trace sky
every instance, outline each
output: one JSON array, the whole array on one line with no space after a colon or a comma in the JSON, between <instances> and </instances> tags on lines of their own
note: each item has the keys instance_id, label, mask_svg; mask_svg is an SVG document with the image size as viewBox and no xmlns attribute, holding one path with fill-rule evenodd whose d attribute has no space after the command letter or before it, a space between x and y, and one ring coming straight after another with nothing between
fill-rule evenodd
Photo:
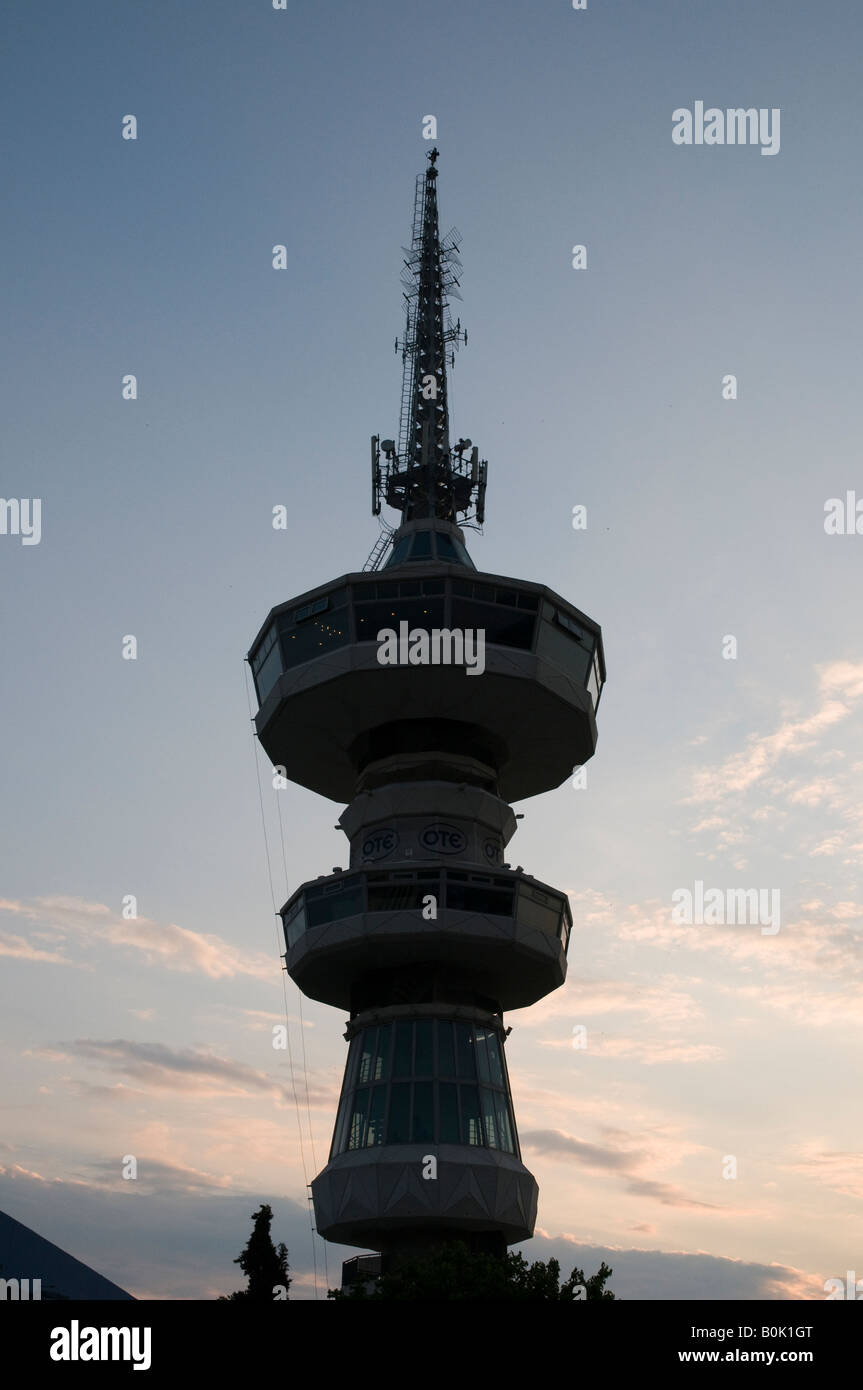
<instances>
[{"instance_id":1,"label":"sky","mask_svg":"<svg viewBox=\"0 0 863 1390\"><path fill-rule=\"evenodd\" d=\"M861 534L827 534L824 507L863 486L859 459L860 7L850 0L617 3L397 3L272 6L272 0L47 4L6 10L0 117L6 133L2 497L41 500L40 543L0 533L0 706L4 793L0 818L0 1207L141 1298L211 1298L241 1285L236 1265L255 1207L268 1200L293 1269L292 1296L324 1299L349 1251L312 1234L307 1185L326 1160L344 1061L343 1014L303 998L281 972L274 909L304 880L347 860L336 804L295 787L277 792L251 734L244 655L271 607L363 564L379 530L369 508L368 438L398 432L402 266L428 114L436 116L441 227L461 230L464 348L450 380L451 424L490 460L485 534L468 538L478 569L543 582L602 624L608 672L586 787L564 785L518 806L517 863L569 893L575 921L565 987L512 1016L507 1054L523 1157L541 1187L537 1231L523 1253L591 1270L607 1258L620 1298L824 1298L824 1281L862 1268L863 939ZM696 104L781 111L781 147L675 144L672 114ZM696 886L780 893L780 926L675 921L673 904ZM271 1044L288 1011L291 1057Z\"/></svg>"}]
</instances>

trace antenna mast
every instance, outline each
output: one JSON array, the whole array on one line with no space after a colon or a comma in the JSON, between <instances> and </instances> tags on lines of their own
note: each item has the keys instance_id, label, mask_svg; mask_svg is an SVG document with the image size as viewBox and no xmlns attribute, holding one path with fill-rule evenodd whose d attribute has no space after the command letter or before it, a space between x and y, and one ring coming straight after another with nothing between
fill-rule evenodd
<instances>
[{"instance_id":1,"label":"antenna mast","mask_svg":"<svg viewBox=\"0 0 863 1390\"><path fill-rule=\"evenodd\" d=\"M372 511L378 516L383 501L400 512L402 523L430 516L457 523L459 514L471 514L478 524L483 522L487 465L470 439L461 439L450 447L446 365L454 366L454 350L468 339L458 319L453 325L449 308L449 297L460 299L458 274L462 271L459 256L460 233L454 228L440 239L436 188L438 149L429 151L427 169L416 181L411 247L406 249L401 279L406 307L406 325L401 344L396 338L395 349L402 352L403 378L398 442L372 437Z\"/></svg>"}]
</instances>

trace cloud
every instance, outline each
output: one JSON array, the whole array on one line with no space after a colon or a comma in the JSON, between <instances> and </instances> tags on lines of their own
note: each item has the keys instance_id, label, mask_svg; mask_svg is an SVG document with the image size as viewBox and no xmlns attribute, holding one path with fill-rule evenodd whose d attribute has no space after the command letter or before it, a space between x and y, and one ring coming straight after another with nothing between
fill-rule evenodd
<instances>
[{"instance_id":1,"label":"cloud","mask_svg":"<svg viewBox=\"0 0 863 1390\"><path fill-rule=\"evenodd\" d=\"M521 1147L545 1154L560 1154L575 1158L590 1167L610 1170L623 1171L632 1166L636 1156L629 1153L617 1151L591 1144L557 1130L531 1130L520 1134Z\"/></svg>"},{"instance_id":2,"label":"cloud","mask_svg":"<svg viewBox=\"0 0 863 1390\"><path fill-rule=\"evenodd\" d=\"M854 706L863 700L863 662L837 661L820 668L818 674L817 707L812 713L802 718L786 720L771 734L751 736L743 750L732 755L718 767L701 769L695 775L693 793L684 800L690 803L714 802L739 795L767 776L781 759L810 751L825 732L850 715Z\"/></svg>"},{"instance_id":3,"label":"cloud","mask_svg":"<svg viewBox=\"0 0 863 1390\"><path fill-rule=\"evenodd\" d=\"M554 1236L539 1229L534 1238L519 1248L528 1260L556 1258L560 1263L562 1277L568 1275L574 1265L590 1276L604 1260L613 1270L608 1286L622 1300L816 1300L825 1298L822 1277L786 1265L754 1263L697 1252L634 1249L586 1244L567 1234Z\"/></svg>"},{"instance_id":4,"label":"cloud","mask_svg":"<svg viewBox=\"0 0 863 1390\"><path fill-rule=\"evenodd\" d=\"M68 965L74 963L57 951L47 951L34 946L24 938L4 932L0 934L0 955L33 962L61 964ZM0 904L0 908L6 905Z\"/></svg>"},{"instance_id":5,"label":"cloud","mask_svg":"<svg viewBox=\"0 0 863 1390\"><path fill-rule=\"evenodd\" d=\"M172 1091L200 1096L222 1095L235 1096L268 1095L282 1104L293 1104L293 1090L266 1073L214 1053L195 1048L173 1049L163 1044L116 1039L108 1041L79 1039L62 1045L64 1051L59 1053L51 1049L39 1049L36 1054L54 1060L66 1060L77 1057L111 1071L119 1072L145 1089ZM308 1092L308 1105L330 1109L334 1108L338 1092L333 1086L311 1083ZM304 1085L298 1095L305 1104L306 1092Z\"/></svg>"},{"instance_id":6,"label":"cloud","mask_svg":"<svg viewBox=\"0 0 863 1390\"><path fill-rule=\"evenodd\" d=\"M239 1013L250 1020L246 1026L251 1030L271 1032L273 1024L284 1025L286 1017L284 1012L275 1012L253 1009L240 1009ZM288 1021L306 1028L315 1028L314 1022L293 1014L287 1014Z\"/></svg>"},{"instance_id":7,"label":"cloud","mask_svg":"<svg viewBox=\"0 0 863 1390\"><path fill-rule=\"evenodd\" d=\"M843 902L830 908L819 908L817 917L801 913L794 921L783 921L779 934L764 937L756 927L725 925L690 925L671 922L670 905L658 904L620 906L616 931L620 939L654 946L664 950L682 948L696 952L724 955L743 967L755 966L768 982L783 981L787 989L794 980L802 998L818 992L818 980L822 989L834 984L837 1004L858 1004L863 983L863 936L853 925L863 912L856 903Z\"/></svg>"},{"instance_id":8,"label":"cloud","mask_svg":"<svg viewBox=\"0 0 863 1390\"><path fill-rule=\"evenodd\" d=\"M627 1184L626 1191L633 1195L647 1197L657 1201L663 1205L686 1209L706 1211L717 1211L721 1209L716 1204L703 1202L689 1197L680 1189L669 1184L643 1179L635 1179Z\"/></svg>"},{"instance_id":9,"label":"cloud","mask_svg":"<svg viewBox=\"0 0 863 1390\"><path fill-rule=\"evenodd\" d=\"M218 936L198 933L174 924L164 924L145 917L126 920L103 904L70 897L37 897L29 902L0 900L0 912L51 928L56 943L71 941L79 948L87 950L103 945L141 954L148 965L160 965L169 970L198 973L212 979L248 976L274 984L279 982L279 963L275 957L235 947ZM74 963L62 951L43 952L32 946L25 955L26 942L20 937L6 937L8 949L4 949L0 938L0 954L17 955L27 960L66 964ZM44 939L46 933L34 931L32 936Z\"/></svg>"},{"instance_id":10,"label":"cloud","mask_svg":"<svg viewBox=\"0 0 863 1390\"><path fill-rule=\"evenodd\" d=\"M799 1173L816 1180L832 1190L860 1201L863 1197L863 1153L823 1149L814 1144L803 1146L799 1161L784 1166L789 1171Z\"/></svg>"},{"instance_id":11,"label":"cloud","mask_svg":"<svg viewBox=\"0 0 863 1390\"><path fill-rule=\"evenodd\" d=\"M626 1179L624 1190L630 1194L654 1200L665 1206L708 1212L722 1211L727 1213L728 1209L690 1197L681 1188L641 1176L638 1170L649 1163L655 1167L652 1157L643 1147L624 1148L614 1144L603 1146L587 1142L558 1130L522 1130L520 1137L522 1148L554 1157L561 1156L580 1163L586 1167L619 1175ZM631 1143L634 1136L623 1136Z\"/></svg>"},{"instance_id":12,"label":"cloud","mask_svg":"<svg viewBox=\"0 0 863 1390\"><path fill-rule=\"evenodd\" d=\"M131 1182L135 1182L135 1193L156 1193L163 1198L172 1194L198 1194L208 1191L226 1191L234 1188L233 1179L228 1175L212 1174L182 1163L163 1161L144 1152L134 1154L137 1162L137 1176L133 1179L124 1179L117 1160L105 1160L91 1165L93 1171L100 1176L100 1186L107 1180L119 1189L128 1188Z\"/></svg>"},{"instance_id":13,"label":"cloud","mask_svg":"<svg viewBox=\"0 0 863 1390\"><path fill-rule=\"evenodd\" d=\"M675 1038L660 1040L644 1038L613 1037L600 1039L597 1043L593 1043L585 1050L586 1055L612 1059L631 1059L646 1065L653 1065L673 1063L689 1064L719 1060L726 1055L721 1047L707 1043L695 1043Z\"/></svg>"},{"instance_id":14,"label":"cloud","mask_svg":"<svg viewBox=\"0 0 863 1390\"><path fill-rule=\"evenodd\" d=\"M688 989L681 989L678 976L663 976L648 984L643 977L638 979L581 978L518 1014L520 1027L536 1028L565 1015L574 1024L588 1017L617 1013L633 1013L663 1025L676 1025L702 1019L703 1008ZM609 916L613 925L616 913L615 905L608 900ZM686 981L687 985L701 983L696 979Z\"/></svg>"},{"instance_id":15,"label":"cloud","mask_svg":"<svg viewBox=\"0 0 863 1390\"><path fill-rule=\"evenodd\" d=\"M573 1038L537 1039L538 1046L552 1049L573 1050L581 1057L591 1060L632 1060L644 1065L701 1063L719 1060L726 1055L723 1049L714 1044L690 1042L679 1038L659 1039L640 1037L607 1036L594 1031L587 1034L587 1046L573 1048Z\"/></svg>"}]
</instances>

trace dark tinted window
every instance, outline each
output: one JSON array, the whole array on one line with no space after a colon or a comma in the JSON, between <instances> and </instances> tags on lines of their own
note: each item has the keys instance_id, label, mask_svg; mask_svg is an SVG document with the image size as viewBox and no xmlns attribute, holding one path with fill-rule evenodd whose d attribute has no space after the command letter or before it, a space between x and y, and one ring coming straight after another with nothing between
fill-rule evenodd
<instances>
[{"instance_id":1,"label":"dark tinted window","mask_svg":"<svg viewBox=\"0 0 863 1390\"><path fill-rule=\"evenodd\" d=\"M479 1102L479 1093L477 1086L462 1085L459 1087L461 1110L461 1143L467 1145L483 1145L483 1135Z\"/></svg>"},{"instance_id":2,"label":"dark tinted window","mask_svg":"<svg viewBox=\"0 0 863 1390\"><path fill-rule=\"evenodd\" d=\"M410 546L410 537L401 537L394 547L390 556L386 563L388 567L405 562Z\"/></svg>"},{"instance_id":3,"label":"dark tinted window","mask_svg":"<svg viewBox=\"0 0 863 1390\"><path fill-rule=\"evenodd\" d=\"M457 553L457 558L466 566L471 569L476 569L466 549L462 543L457 538L453 538L453 543Z\"/></svg>"},{"instance_id":4,"label":"dark tinted window","mask_svg":"<svg viewBox=\"0 0 863 1390\"><path fill-rule=\"evenodd\" d=\"M368 1109L368 1121L365 1146L373 1146L383 1144L384 1140L384 1125L387 1097L387 1086L374 1086L371 1092L371 1097Z\"/></svg>"},{"instance_id":5,"label":"dark tinted window","mask_svg":"<svg viewBox=\"0 0 863 1390\"><path fill-rule=\"evenodd\" d=\"M457 554L453 539L446 533L437 533L436 540L437 555L440 560L450 563L457 563L461 560Z\"/></svg>"},{"instance_id":6,"label":"dark tinted window","mask_svg":"<svg viewBox=\"0 0 863 1390\"><path fill-rule=\"evenodd\" d=\"M563 907L562 900L523 884L519 888L517 919L520 924L537 929L550 935L558 935Z\"/></svg>"},{"instance_id":7,"label":"dark tinted window","mask_svg":"<svg viewBox=\"0 0 863 1390\"><path fill-rule=\"evenodd\" d=\"M429 887L429 881L417 882L404 882L375 885L370 883L368 889L368 911L391 911L412 909L421 910L424 896L434 892L434 886Z\"/></svg>"},{"instance_id":8,"label":"dark tinted window","mask_svg":"<svg viewBox=\"0 0 863 1390\"><path fill-rule=\"evenodd\" d=\"M565 629L555 624L544 622L540 634L538 651L541 656L559 666L575 679L583 683L587 678L591 662L591 651L580 644L578 640Z\"/></svg>"},{"instance_id":9,"label":"dark tinted window","mask_svg":"<svg viewBox=\"0 0 863 1390\"><path fill-rule=\"evenodd\" d=\"M476 1078L476 1065L473 1034L473 1028L467 1024L456 1023L455 1028L457 1073L460 1078L471 1079Z\"/></svg>"},{"instance_id":10,"label":"dark tinted window","mask_svg":"<svg viewBox=\"0 0 863 1390\"><path fill-rule=\"evenodd\" d=\"M454 598L452 604L452 626L460 628L484 629L486 642L529 650L532 644L535 619L531 614L506 606Z\"/></svg>"},{"instance_id":11,"label":"dark tinted window","mask_svg":"<svg viewBox=\"0 0 863 1390\"><path fill-rule=\"evenodd\" d=\"M340 589L313 602L280 615L278 621L282 653L286 669L322 655L327 651L345 644L350 640L349 610L346 589Z\"/></svg>"},{"instance_id":12,"label":"dark tinted window","mask_svg":"<svg viewBox=\"0 0 863 1390\"><path fill-rule=\"evenodd\" d=\"M411 1142L419 1142L432 1141L434 1137L434 1086L432 1081L417 1081L413 1088L413 1108Z\"/></svg>"},{"instance_id":13,"label":"dark tinted window","mask_svg":"<svg viewBox=\"0 0 863 1390\"><path fill-rule=\"evenodd\" d=\"M482 1145L515 1153L514 1134L498 1033L494 1028L447 1020L409 1019L365 1028L352 1039L331 1154L380 1144L435 1143ZM393 1081L388 1082L390 1042L394 1040ZM457 1054L460 1083L445 1078L453 1074L454 1050Z\"/></svg>"},{"instance_id":14,"label":"dark tinted window","mask_svg":"<svg viewBox=\"0 0 863 1390\"><path fill-rule=\"evenodd\" d=\"M441 1082L439 1088L440 1120L440 1143L459 1144L459 1121L457 1088L455 1084Z\"/></svg>"},{"instance_id":15,"label":"dark tinted window","mask_svg":"<svg viewBox=\"0 0 863 1390\"><path fill-rule=\"evenodd\" d=\"M449 879L447 884L446 899L447 908L458 909L504 916L512 916L514 891L511 887L502 889L486 887L481 884L463 884Z\"/></svg>"},{"instance_id":16,"label":"dark tinted window","mask_svg":"<svg viewBox=\"0 0 863 1390\"><path fill-rule=\"evenodd\" d=\"M412 1023L399 1021L395 1025L395 1036L393 1066L393 1075L397 1077L410 1076L412 1069Z\"/></svg>"},{"instance_id":17,"label":"dark tinted window","mask_svg":"<svg viewBox=\"0 0 863 1390\"><path fill-rule=\"evenodd\" d=\"M391 601L358 602L355 607L355 617L358 641L377 641L378 632L386 628L398 632L400 621L407 621L411 626L427 630L433 627L443 627L444 606L442 598L421 597L412 599L395 599Z\"/></svg>"},{"instance_id":18,"label":"dark tinted window","mask_svg":"<svg viewBox=\"0 0 863 1390\"><path fill-rule=\"evenodd\" d=\"M387 1132L387 1140L389 1144L405 1143L409 1142L410 1095L411 1091L410 1083L395 1083L391 1086L390 1111L389 1122Z\"/></svg>"},{"instance_id":19,"label":"dark tinted window","mask_svg":"<svg viewBox=\"0 0 863 1390\"><path fill-rule=\"evenodd\" d=\"M278 641L278 625L273 623L258 646L251 659L251 663L259 704L262 704L282 673L283 667L281 652Z\"/></svg>"},{"instance_id":20,"label":"dark tinted window","mask_svg":"<svg viewBox=\"0 0 863 1390\"><path fill-rule=\"evenodd\" d=\"M434 1074L433 1048L433 1020L420 1020L415 1025L415 1043L414 1074L420 1076Z\"/></svg>"},{"instance_id":21,"label":"dark tinted window","mask_svg":"<svg viewBox=\"0 0 863 1390\"><path fill-rule=\"evenodd\" d=\"M364 910L362 884L357 883L323 897L310 900L311 894L307 893L306 909L308 924L310 928L360 913Z\"/></svg>"}]
</instances>

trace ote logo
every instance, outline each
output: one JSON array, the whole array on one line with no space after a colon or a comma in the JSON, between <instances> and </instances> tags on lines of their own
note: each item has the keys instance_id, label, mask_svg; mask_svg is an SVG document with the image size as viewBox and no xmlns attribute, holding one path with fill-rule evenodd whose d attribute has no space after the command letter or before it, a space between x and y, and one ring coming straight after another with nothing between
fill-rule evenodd
<instances>
[{"instance_id":1,"label":"ote logo","mask_svg":"<svg viewBox=\"0 0 863 1390\"><path fill-rule=\"evenodd\" d=\"M399 842L399 836L393 828L380 828L369 832L363 842L362 847L362 857L367 860L377 860L387 857L397 846Z\"/></svg>"},{"instance_id":2,"label":"ote logo","mask_svg":"<svg viewBox=\"0 0 863 1390\"><path fill-rule=\"evenodd\" d=\"M440 853L451 854L459 853L464 850L466 842L465 835L457 827L443 823L436 823L426 827L421 833L420 842L423 848Z\"/></svg>"}]
</instances>

